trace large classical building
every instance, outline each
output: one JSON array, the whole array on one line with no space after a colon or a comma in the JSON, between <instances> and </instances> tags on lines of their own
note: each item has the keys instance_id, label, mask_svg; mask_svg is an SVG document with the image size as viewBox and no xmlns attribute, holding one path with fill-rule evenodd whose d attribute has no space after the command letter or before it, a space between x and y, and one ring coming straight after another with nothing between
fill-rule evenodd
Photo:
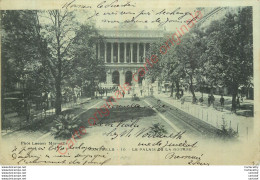
<instances>
[{"instance_id":1,"label":"large classical building","mask_svg":"<svg viewBox=\"0 0 260 180\"><path fill-rule=\"evenodd\" d=\"M104 36L104 43L99 43L97 46L97 58L101 59L105 62L106 76L106 82L102 85L108 86L117 85L127 83L133 85L142 83L143 78L139 78L139 82L133 80L133 74L137 73L138 68L143 67L145 62L145 57L150 58L147 53L150 47L150 43L154 42L163 36L163 31L159 30L139 30L127 29L129 30L121 29L100 30L100 34ZM136 80L138 78L136 75Z\"/></svg>"}]
</instances>

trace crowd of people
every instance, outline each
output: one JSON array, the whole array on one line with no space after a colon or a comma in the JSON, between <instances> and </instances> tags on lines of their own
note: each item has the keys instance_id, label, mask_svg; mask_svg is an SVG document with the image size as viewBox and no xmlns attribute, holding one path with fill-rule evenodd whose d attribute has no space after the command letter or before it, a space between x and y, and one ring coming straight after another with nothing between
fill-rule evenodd
<instances>
[{"instance_id":1,"label":"crowd of people","mask_svg":"<svg viewBox=\"0 0 260 180\"><path fill-rule=\"evenodd\" d=\"M101 88L101 87L96 89L95 91L95 95L96 99L98 97L108 96L108 94L113 93L119 90L118 86L113 86L115 87L103 88L105 87ZM123 97L125 96L125 93L130 94L130 91L132 90L128 90L128 92L122 93Z\"/></svg>"},{"instance_id":2,"label":"crowd of people","mask_svg":"<svg viewBox=\"0 0 260 180\"><path fill-rule=\"evenodd\" d=\"M210 107L212 106L213 108L215 105L215 97L212 92L211 94L208 94L207 102L207 106ZM236 108L240 109L241 107L240 103L244 101L242 100L244 100L242 95L237 95L236 100ZM197 98L193 96L192 98L192 102L193 104L197 104L198 103L203 104L204 100L202 95L199 99L199 101ZM225 100L224 96L222 94L221 97L219 99L220 106L222 109L223 110L224 108L225 102L227 99ZM185 100L185 97L182 97L183 95L176 93L175 99L179 99L180 98L182 104L184 104ZM232 109L231 111L233 111Z\"/></svg>"}]
</instances>

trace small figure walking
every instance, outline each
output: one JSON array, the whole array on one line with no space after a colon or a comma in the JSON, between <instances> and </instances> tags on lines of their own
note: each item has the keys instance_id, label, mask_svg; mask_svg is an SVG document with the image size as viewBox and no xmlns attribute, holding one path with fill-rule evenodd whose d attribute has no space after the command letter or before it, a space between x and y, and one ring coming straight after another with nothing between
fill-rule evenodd
<instances>
[{"instance_id":1,"label":"small figure walking","mask_svg":"<svg viewBox=\"0 0 260 180\"><path fill-rule=\"evenodd\" d=\"M77 103L77 98L75 94L74 93L73 98L74 103Z\"/></svg>"},{"instance_id":2,"label":"small figure walking","mask_svg":"<svg viewBox=\"0 0 260 180\"><path fill-rule=\"evenodd\" d=\"M214 108L214 104L215 98L213 94L211 94L211 103L213 106Z\"/></svg>"},{"instance_id":3,"label":"small figure walking","mask_svg":"<svg viewBox=\"0 0 260 180\"><path fill-rule=\"evenodd\" d=\"M182 97L181 100L181 108L183 108L185 101L185 97Z\"/></svg>"},{"instance_id":4,"label":"small figure walking","mask_svg":"<svg viewBox=\"0 0 260 180\"><path fill-rule=\"evenodd\" d=\"M223 112L224 105L224 101L225 101L223 97L223 95L221 95L220 102L222 109Z\"/></svg>"},{"instance_id":5,"label":"small figure walking","mask_svg":"<svg viewBox=\"0 0 260 180\"><path fill-rule=\"evenodd\" d=\"M202 104L204 100L203 101L203 97L200 97L199 100L200 103Z\"/></svg>"},{"instance_id":6,"label":"small figure walking","mask_svg":"<svg viewBox=\"0 0 260 180\"><path fill-rule=\"evenodd\" d=\"M209 108L211 104L211 98L209 94L208 96L208 104Z\"/></svg>"},{"instance_id":7,"label":"small figure walking","mask_svg":"<svg viewBox=\"0 0 260 180\"><path fill-rule=\"evenodd\" d=\"M238 95L237 99L237 103L239 109L240 107L240 97Z\"/></svg>"},{"instance_id":8,"label":"small figure walking","mask_svg":"<svg viewBox=\"0 0 260 180\"><path fill-rule=\"evenodd\" d=\"M192 103L195 104L197 104L197 100L198 101L196 97L194 95Z\"/></svg>"},{"instance_id":9,"label":"small figure walking","mask_svg":"<svg viewBox=\"0 0 260 180\"><path fill-rule=\"evenodd\" d=\"M243 103L244 100L242 94L241 97L241 102Z\"/></svg>"},{"instance_id":10,"label":"small figure walking","mask_svg":"<svg viewBox=\"0 0 260 180\"><path fill-rule=\"evenodd\" d=\"M182 88L181 91L181 97L183 97L184 93Z\"/></svg>"},{"instance_id":11,"label":"small figure walking","mask_svg":"<svg viewBox=\"0 0 260 180\"><path fill-rule=\"evenodd\" d=\"M224 100L223 95L221 95L220 102L221 106L224 107Z\"/></svg>"}]
</instances>

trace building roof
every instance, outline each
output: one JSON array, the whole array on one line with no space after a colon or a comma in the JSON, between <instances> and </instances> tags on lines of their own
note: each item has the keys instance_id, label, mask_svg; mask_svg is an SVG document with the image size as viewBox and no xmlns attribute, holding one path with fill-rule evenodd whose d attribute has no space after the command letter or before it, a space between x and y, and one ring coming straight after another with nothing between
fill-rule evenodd
<instances>
[{"instance_id":1,"label":"building roof","mask_svg":"<svg viewBox=\"0 0 260 180\"><path fill-rule=\"evenodd\" d=\"M107 38L159 38L163 37L164 33L164 31L162 30L157 30L141 29L143 30L137 29L103 29L98 31L100 32L100 34Z\"/></svg>"}]
</instances>

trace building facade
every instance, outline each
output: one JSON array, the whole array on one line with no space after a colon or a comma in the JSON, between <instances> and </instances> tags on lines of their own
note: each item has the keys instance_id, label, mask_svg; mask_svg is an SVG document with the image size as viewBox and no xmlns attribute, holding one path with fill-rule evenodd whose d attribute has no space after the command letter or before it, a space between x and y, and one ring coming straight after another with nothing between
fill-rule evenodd
<instances>
[{"instance_id":1,"label":"building facade","mask_svg":"<svg viewBox=\"0 0 260 180\"><path fill-rule=\"evenodd\" d=\"M100 30L100 34L104 37L104 43L97 43L97 58L103 60L105 64L106 76L106 82L102 85L109 87L116 85L121 85L125 83L128 83L132 85L142 84L143 78L138 78L136 75L136 80L133 80L133 74L137 74L138 69L144 66L145 58L151 58L146 55L150 48L150 43L154 42L163 36L163 31L159 30L117 30Z\"/></svg>"}]
</instances>

